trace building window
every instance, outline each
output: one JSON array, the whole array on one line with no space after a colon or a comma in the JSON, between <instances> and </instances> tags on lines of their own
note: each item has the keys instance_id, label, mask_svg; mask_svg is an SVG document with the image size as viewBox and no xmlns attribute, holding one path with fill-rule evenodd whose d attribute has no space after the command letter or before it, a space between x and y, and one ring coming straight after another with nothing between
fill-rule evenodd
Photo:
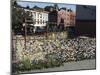
<instances>
[{"instance_id":1,"label":"building window","mask_svg":"<svg viewBox=\"0 0 100 75\"><path fill-rule=\"evenodd\" d=\"M36 19L36 13L35 12L32 14L34 19L35 17Z\"/></svg>"},{"instance_id":2,"label":"building window","mask_svg":"<svg viewBox=\"0 0 100 75\"><path fill-rule=\"evenodd\" d=\"M42 14L40 12L40 18L42 18Z\"/></svg>"},{"instance_id":3,"label":"building window","mask_svg":"<svg viewBox=\"0 0 100 75\"><path fill-rule=\"evenodd\" d=\"M43 19L43 23L44 25L44 21Z\"/></svg>"},{"instance_id":4,"label":"building window","mask_svg":"<svg viewBox=\"0 0 100 75\"><path fill-rule=\"evenodd\" d=\"M42 18L40 21L41 25L42 23Z\"/></svg>"},{"instance_id":5,"label":"building window","mask_svg":"<svg viewBox=\"0 0 100 75\"><path fill-rule=\"evenodd\" d=\"M37 24L39 24L39 19L37 19Z\"/></svg>"},{"instance_id":6,"label":"building window","mask_svg":"<svg viewBox=\"0 0 100 75\"><path fill-rule=\"evenodd\" d=\"M36 24L36 19L33 19L33 24Z\"/></svg>"},{"instance_id":7,"label":"building window","mask_svg":"<svg viewBox=\"0 0 100 75\"><path fill-rule=\"evenodd\" d=\"M39 19L39 13L37 14L38 16Z\"/></svg>"}]
</instances>

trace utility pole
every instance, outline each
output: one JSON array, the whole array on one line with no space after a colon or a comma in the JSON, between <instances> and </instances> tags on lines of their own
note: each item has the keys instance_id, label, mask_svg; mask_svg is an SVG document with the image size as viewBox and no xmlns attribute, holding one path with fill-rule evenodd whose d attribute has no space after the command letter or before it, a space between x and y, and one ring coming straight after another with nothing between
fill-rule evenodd
<instances>
[{"instance_id":1,"label":"utility pole","mask_svg":"<svg viewBox=\"0 0 100 75\"><path fill-rule=\"evenodd\" d=\"M26 39L27 35L27 26L26 17L25 20L25 35L24 40L25 38L25 45L24 43L25 49L26 51L26 43L27 37Z\"/></svg>"}]
</instances>

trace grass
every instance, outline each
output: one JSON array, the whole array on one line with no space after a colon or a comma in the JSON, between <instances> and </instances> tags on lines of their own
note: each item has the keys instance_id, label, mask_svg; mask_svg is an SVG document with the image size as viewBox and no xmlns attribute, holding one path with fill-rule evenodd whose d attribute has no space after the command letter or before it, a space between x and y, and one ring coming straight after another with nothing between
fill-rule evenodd
<instances>
[{"instance_id":1,"label":"grass","mask_svg":"<svg viewBox=\"0 0 100 75\"><path fill-rule=\"evenodd\" d=\"M48 55L46 59L46 61L40 60L39 60L36 62L29 61L31 60L28 58L22 60L18 63L15 64L17 65L13 68L15 68L17 73L27 71L35 70L39 69L48 68L58 67L64 64L60 61L54 58L49 55Z\"/></svg>"}]
</instances>

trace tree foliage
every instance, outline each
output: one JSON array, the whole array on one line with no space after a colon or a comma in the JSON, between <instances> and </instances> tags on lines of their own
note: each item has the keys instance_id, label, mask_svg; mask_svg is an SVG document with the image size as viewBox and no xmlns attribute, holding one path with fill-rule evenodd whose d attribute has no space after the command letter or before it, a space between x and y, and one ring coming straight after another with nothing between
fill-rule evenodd
<instances>
[{"instance_id":1,"label":"tree foliage","mask_svg":"<svg viewBox=\"0 0 100 75\"><path fill-rule=\"evenodd\" d=\"M17 33L17 32L21 32L22 28L22 25L24 21L24 16L25 12L16 2L12 2L12 11L11 9L12 13L12 18L11 16L12 20L12 30Z\"/></svg>"},{"instance_id":2,"label":"tree foliage","mask_svg":"<svg viewBox=\"0 0 100 75\"><path fill-rule=\"evenodd\" d=\"M29 6L28 6L25 8L18 5L16 1L14 2L12 2L12 10L11 8L12 14L12 18L11 16L12 22L12 29L16 35L17 34L20 33L21 35L24 31L23 22L24 24L26 19L31 20L31 24L32 22L32 14L31 16L29 11L27 12L23 9L29 9ZM29 23L28 22L28 24L29 24Z\"/></svg>"}]
</instances>

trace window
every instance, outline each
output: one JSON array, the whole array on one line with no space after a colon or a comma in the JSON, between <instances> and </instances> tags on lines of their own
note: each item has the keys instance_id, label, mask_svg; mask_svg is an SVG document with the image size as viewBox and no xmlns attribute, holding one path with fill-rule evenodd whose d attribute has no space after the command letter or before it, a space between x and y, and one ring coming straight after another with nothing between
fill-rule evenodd
<instances>
[{"instance_id":1,"label":"window","mask_svg":"<svg viewBox=\"0 0 100 75\"><path fill-rule=\"evenodd\" d=\"M44 25L44 21L43 19L43 23Z\"/></svg>"},{"instance_id":2,"label":"window","mask_svg":"<svg viewBox=\"0 0 100 75\"><path fill-rule=\"evenodd\" d=\"M36 13L35 12L32 14L34 19L35 17L36 19Z\"/></svg>"},{"instance_id":3,"label":"window","mask_svg":"<svg viewBox=\"0 0 100 75\"><path fill-rule=\"evenodd\" d=\"M33 24L36 24L36 19L33 19Z\"/></svg>"},{"instance_id":4,"label":"window","mask_svg":"<svg viewBox=\"0 0 100 75\"><path fill-rule=\"evenodd\" d=\"M36 18L39 18L39 13L37 13L38 17Z\"/></svg>"},{"instance_id":5,"label":"window","mask_svg":"<svg viewBox=\"0 0 100 75\"><path fill-rule=\"evenodd\" d=\"M40 12L40 18L42 18L42 14Z\"/></svg>"},{"instance_id":6,"label":"window","mask_svg":"<svg viewBox=\"0 0 100 75\"><path fill-rule=\"evenodd\" d=\"M39 24L39 19L37 19L37 24Z\"/></svg>"},{"instance_id":7,"label":"window","mask_svg":"<svg viewBox=\"0 0 100 75\"><path fill-rule=\"evenodd\" d=\"M40 21L41 25L42 23L42 18Z\"/></svg>"}]
</instances>

